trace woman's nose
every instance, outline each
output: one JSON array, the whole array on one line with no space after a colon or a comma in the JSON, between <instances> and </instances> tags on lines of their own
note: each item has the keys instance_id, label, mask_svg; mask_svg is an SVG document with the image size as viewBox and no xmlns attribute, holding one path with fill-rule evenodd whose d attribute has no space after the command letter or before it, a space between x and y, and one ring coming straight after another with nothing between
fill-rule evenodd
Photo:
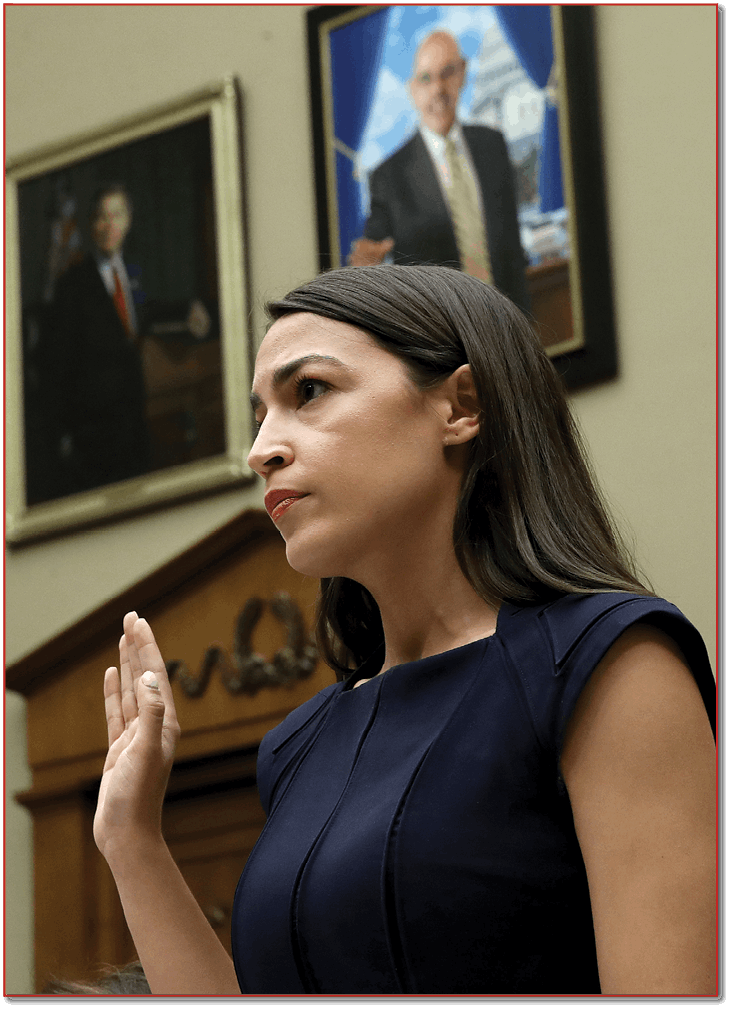
<instances>
[{"instance_id":1,"label":"woman's nose","mask_svg":"<svg viewBox=\"0 0 730 1009\"><path fill-rule=\"evenodd\" d=\"M272 469L284 467L290 465L294 458L292 449L283 439L270 435L268 429L262 426L249 453L247 461L250 468L263 477L267 477Z\"/></svg>"}]
</instances>

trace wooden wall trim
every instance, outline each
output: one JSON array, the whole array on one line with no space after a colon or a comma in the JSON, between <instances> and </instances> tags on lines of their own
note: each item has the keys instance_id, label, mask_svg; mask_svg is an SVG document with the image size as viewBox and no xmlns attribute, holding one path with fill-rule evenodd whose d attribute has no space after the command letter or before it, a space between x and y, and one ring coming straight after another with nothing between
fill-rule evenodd
<instances>
[{"instance_id":1,"label":"wooden wall trim","mask_svg":"<svg viewBox=\"0 0 730 1009\"><path fill-rule=\"evenodd\" d=\"M166 596L217 563L230 557L232 553L248 549L266 539L280 536L265 511L257 509L245 511L173 559L96 609L76 623L6 668L6 687L28 696L55 674L58 666L71 663L96 644L118 635L121 616L131 609L141 610Z\"/></svg>"}]
</instances>

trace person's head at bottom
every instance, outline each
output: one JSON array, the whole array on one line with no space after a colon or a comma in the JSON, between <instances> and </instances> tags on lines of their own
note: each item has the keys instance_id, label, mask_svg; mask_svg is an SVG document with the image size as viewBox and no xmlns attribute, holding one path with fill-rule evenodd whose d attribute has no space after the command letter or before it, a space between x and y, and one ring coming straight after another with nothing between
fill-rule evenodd
<instances>
[{"instance_id":1,"label":"person's head at bottom","mask_svg":"<svg viewBox=\"0 0 730 1009\"><path fill-rule=\"evenodd\" d=\"M55 979L42 994L71 995L89 996L94 995L106 996L113 995L139 995L152 994L140 961L134 961L121 967L107 967L103 969L96 980L75 982Z\"/></svg>"}]
</instances>

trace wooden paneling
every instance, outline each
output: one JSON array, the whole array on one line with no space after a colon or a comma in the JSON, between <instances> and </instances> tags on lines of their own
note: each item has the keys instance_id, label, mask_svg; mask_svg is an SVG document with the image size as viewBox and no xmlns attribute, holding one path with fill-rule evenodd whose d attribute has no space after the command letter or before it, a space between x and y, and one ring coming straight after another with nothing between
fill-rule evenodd
<instances>
[{"instance_id":1,"label":"wooden paneling","mask_svg":"<svg viewBox=\"0 0 730 1009\"><path fill-rule=\"evenodd\" d=\"M93 843L92 826L95 798L107 745L102 693L103 670L118 661L117 647L123 614L133 607L151 622L166 661L183 662L195 676L211 644L233 653L237 620L248 598L270 599L283 590L295 600L311 628L317 583L295 573L286 562L283 542L265 515L249 512L192 549L9 670L9 680L28 697L28 744L34 787L19 797L34 816L35 860L36 990L41 992L52 975L65 979L90 978L101 963L121 964L136 957L110 871ZM285 686L232 695L215 669L202 696L188 697L179 682L172 681L182 732L163 815L163 831L185 878L226 945L230 946L230 915L236 883L265 820L255 788L255 750L264 733L335 677L321 662L309 676ZM252 636L253 649L270 659L285 642L285 629L267 607Z\"/></svg>"}]
</instances>

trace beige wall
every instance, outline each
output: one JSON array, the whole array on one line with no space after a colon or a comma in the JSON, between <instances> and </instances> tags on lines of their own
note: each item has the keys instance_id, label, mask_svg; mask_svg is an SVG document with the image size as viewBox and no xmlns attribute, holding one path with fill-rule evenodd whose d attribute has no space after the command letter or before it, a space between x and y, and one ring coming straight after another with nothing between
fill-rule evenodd
<instances>
[{"instance_id":1,"label":"beige wall","mask_svg":"<svg viewBox=\"0 0 730 1009\"><path fill-rule=\"evenodd\" d=\"M621 373L617 380L575 395L574 404L610 500L635 543L639 559L658 591L676 601L698 625L712 650L714 638L714 417L715 9L709 6L602 6L598 12L598 54ZM262 301L313 274L316 267L315 219L312 187L304 7L217 6L11 6L6 9L7 153L9 157L180 94L234 72L243 88L253 322L258 337L263 329ZM6 572L8 662L20 657L253 502L260 502L260 490L250 488L9 553ZM28 825L17 824L18 845L7 848L11 875L28 879ZM9 959L22 970L29 957L25 925L8 935ZM9 893L9 921L26 922L22 890ZM23 740L21 722L11 717L7 729L15 754ZM12 761L22 776L22 759Z\"/></svg>"}]
</instances>

